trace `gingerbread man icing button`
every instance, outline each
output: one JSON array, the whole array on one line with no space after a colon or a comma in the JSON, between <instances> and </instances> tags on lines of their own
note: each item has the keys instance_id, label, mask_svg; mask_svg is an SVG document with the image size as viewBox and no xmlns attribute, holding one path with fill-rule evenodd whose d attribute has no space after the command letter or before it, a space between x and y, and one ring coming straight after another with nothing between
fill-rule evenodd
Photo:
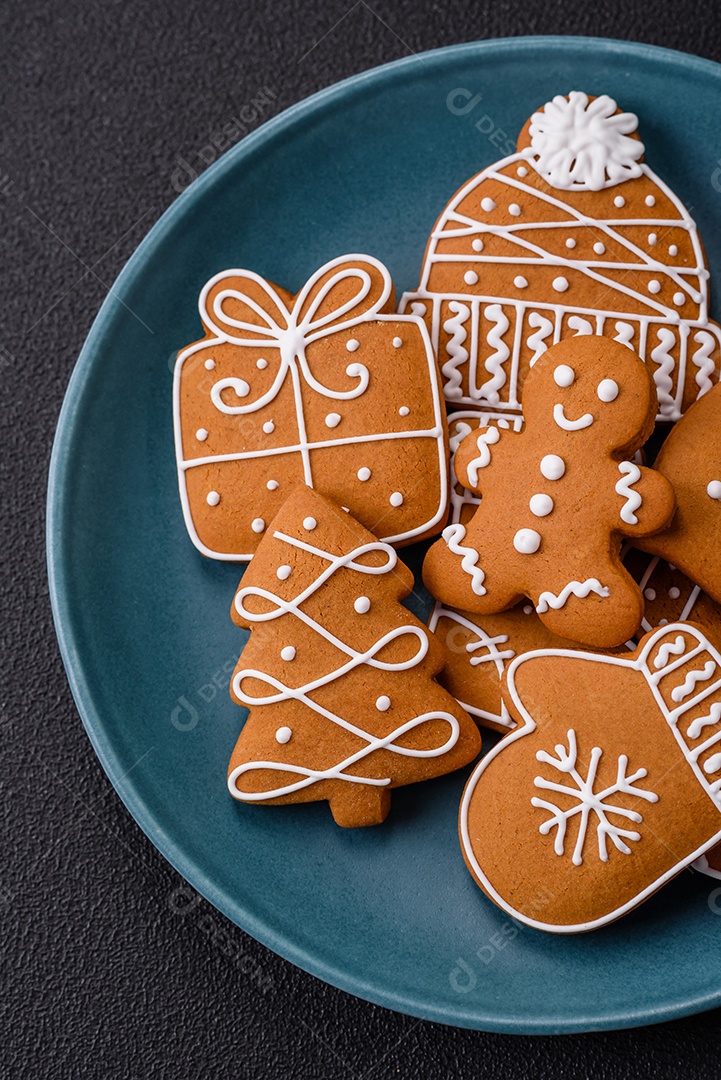
<instances>
[{"instance_id":1,"label":"gingerbread man icing button","mask_svg":"<svg viewBox=\"0 0 721 1080\"><path fill-rule=\"evenodd\" d=\"M638 544L643 550L662 557L678 567L717 602L721 603L721 471L721 385L717 385L698 400L671 431L656 460L656 467L674 486L679 508L671 527L663 536L653 537Z\"/></svg>"},{"instance_id":2,"label":"gingerbread man icing button","mask_svg":"<svg viewBox=\"0 0 721 1080\"><path fill-rule=\"evenodd\" d=\"M547 628L557 635L600 648L615 648L635 634L644 613L641 590L620 563L621 538L647 536L669 526L676 505L671 484L661 475L630 460L651 432L658 400L651 375L639 357L618 342L590 335L558 343L541 357L530 373L524 390L525 426L521 433L492 427L471 432L459 446L454 462L458 481L481 496L481 502L470 522L450 525L426 556L422 574L429 590L444 604L470 612L496 614L529 597Z\"/></svg>"}]
</instances>

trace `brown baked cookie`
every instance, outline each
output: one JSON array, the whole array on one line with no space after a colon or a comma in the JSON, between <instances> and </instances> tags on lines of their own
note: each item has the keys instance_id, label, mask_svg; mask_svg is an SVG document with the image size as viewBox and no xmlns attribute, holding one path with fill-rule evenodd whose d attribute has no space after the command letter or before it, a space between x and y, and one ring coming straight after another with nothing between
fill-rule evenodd
<instances>
[{"instance_id":1,"label":"brown baked cookie","mask_svg":"<svg viewBox=\"0 0 721 1080\"><path fill-rule=\"evenodd\" d=\"M202 290L199 306L206 336L180 353L176 364L174 390L175 439L180 491L186 525L194 544L205 556L226 561L249 561L269 523L298 482L313 486L345 507L380 538L399 546L439 533L448 517L447 428L436 363L424 324L413 316L394 315L394 288L386 267L371 257L351 254L323 265L295 297L248 270L228 270L213 277Z\"/></svg>"},{"instance_id":2,"label":"brown baked cookie","mask_svg":"<svg viewBox=\"0 0 721 1080\"><path fill-rule=\"evenodd\" d=\"M714 637L721 635L721 607L706 593L675 566L659 558L629 547L622 554L623 563L638 583L644 595L645 613L637 637L655 627L678 621L691 621L700 626Z\"/></svg>"},{"instance_id":3,"label":"brown baked cookie","mask_svg":"<svg viewBox=\"0 0 721 1080\"><path fill-rule=\"evenodd\" d=\"M588 336L558 343L538 360L527 380L524 405L525 427L520 433L493 427L469 434L456 450L455 471L460 483L483 497L469 524L450 524L425 558L423 579L430 592L447 606L484 615L507 610L527 595L549 631L559 636L599 648L614 648L633 636L643 616L643 595L620 562L621 538L646 535L667 526L675 510L672 486L660 475L629 460L653 428L656 395L649 369L628 348L604 338Z\"/></svg>"},{"instance_id":4,"label":"brown baked cookie","mask_svg":"<svg viewBox=\"0 0 721 1080\"><path fill-rule=\"evenodd\" d=\"M380 542L338 506L302 485L293 492L269 526L235 596L231 614L235 623L252 631L232 678L231 697L250 711L230 761L228 784L231 795L242 802L282 804L327 800L337 824L350 827L381 823L390 809L390 789L445 774L469 763L480 751L480 736L474 722L434 678L443 665L443 648L428 631L400 602L413 588L413 576L389 545Z\"/></svg>"},{"instance_id":5,"label":"brown baked cookie","mask_svg":"<svg viewBox=\"0 0 721 1080\"><path fill-rule=\"evenodd\" d=\"M576 91L546 103L522 128L515 153L481 171L454 195L436 223L429 239L418 289L403 296L400 308L425 317L441 364L447 402L452 405L521 411L525 378L536 359L557 340L578 335L601 334L628 345L648 363L657 383L659 419L673 421L720 377L721 330L708 316L708 269L697 227L684 205L643 160L644 147L637 134L638 117L621 111L607 94L594 98Z\"/></svg>"},{"instance_id":6,"label":"brown baked cookie","mask_svg":"<svg viewBox=\"0 0 721 1080\"><path fill-rule=\"evenodd\" d=\"M449 522L467 524L480 502L480 498L461 484L456 475L454 462L456 450L467 435L482 427L496 426L502 430L521 431L523 424L523 417L489 411L483 412L459 411L448 415L450 461L450 505Z\"/></svg>"},{"instance_id":7,"label":"brown baked cookie","mask_svg":"<svg viewBox=\"0 0 721 1080\"><path fill-rule=\"evenodd\" d=\"M699 399L669 434L656 459L655 468L671 482L676 493L678 509L671 527L661 536L639 540L637 546L674 564L714 599L721 604L721 386L717 386Z\"/></svg>"},{"instance_id":8,"label":"brown baked cookie","mask_svg":"<svg viewBox=\"0 0 721 1080\"><path fill-rule=\"evenodd\" d=\"M512 661L507 671L503 698L518 727L482 759L469 780L461 803L459 823L462 848L469 870L485 894L512 917L539 929L560 933L576 933L600 927L629 912L721 840L721 654L701 629L690 623L674 623L645 635L635 652L624 656L554 649L523 654Z\"/></svg>"}]
</instances>

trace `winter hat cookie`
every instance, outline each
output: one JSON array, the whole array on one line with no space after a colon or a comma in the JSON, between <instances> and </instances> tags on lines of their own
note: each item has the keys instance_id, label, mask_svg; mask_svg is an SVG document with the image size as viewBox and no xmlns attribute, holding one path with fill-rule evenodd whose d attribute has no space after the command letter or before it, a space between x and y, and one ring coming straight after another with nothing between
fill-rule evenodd
<instances>
[{"instance_id":1,"label":"winter hat cookie","mask_svg":"<svg viewBox=\"0 0 721 1080\"><path fill-rule=\"evenodd\" d=\"M659 419L676 420L697 396L719 379L721 329L708 318L708 268L696 226L683 204L643 161L644 147L637 134L637 116L620 111L607 94L594 99L575 91L552 99L526 123L518 139L517 152L477 174L455 194L434 227L427 246L418 290L404 295L400 308L424 316L441 364L448 404L520 411L524 381L532 364L554 342L571 336L598 333L630 345L650 366L658 387Z\"/></svg>"},{"instance_id":2,"label":"winter hat cookie","mask_svg":"<svg viewBox=\"0 0 721 1080\"><path fill-rule=\"evenodd\" d=\"M559 342L539 359L528 377L524 404L525 424L521 433L493 427L473 431L461 443L455 455L455 473L463 486L481 495L481 502L469 524L450 524L427 554L423 568L424 581L431 593L447 607L486 614L507 610L527 595L549 631L556 635L599 648L614 648L633 636L643 616L643 596L620 562L621 537L646 535L667 526L675 510L671 485L660 475L629 460L653 428L656 394L648 367L626 346L594 335Z\"/></svg>"},{"instance_id":3,"label":"winter hat cookie","mask_svg":"<svg viewBox=\"0 0 721 1080\"><path fill-rule=\"evenodd\" d=\"M447 429L437 367L424 324L419 318L394 314L394 288L386 267L368 256L352 255L331 261L315 273L296 297L247 270L228 270L213 277L201 292L199 306L206 337L185 349L177 359L174 386L175 439L180 492L187 529L196 547L207 557L230 561L249 561L266 528L297 483L305 483L336 499L382 539L399 546L440 532L447 517Z\"/></svg>"},{"instance_id":4,"label":"winter hat cookie","mask_svg":"<svg viewBox=\"0 0 721 1080\"><path fill-rule=\"evenodd\" d=\"M721 385L700 398L678 424L674 426L657 456L655 467L672 483L676 493L678 509L672 525L665 535L639 541L639 546L677 566L716 601L721 603Z\"/></svg>"},{"instance_id":5,"label":"winter hat cookie","mask_svg":"<svg viewBox=\"0 0 721 1080\"><path fill-rule=\"evenodd\" d=\"M459 822L462 848L469 869L482 890L508 914L533 927L558 933L576 933L602 926L632 910L721 840L721 655L702 631L688 622L652 630L629 657L558 649L543 650L520 655L509 665L504 697L518 726L483 759L470 778L462 799Z\"/></svg>"},{"instance_id":6,"label":"winter hat cookie","mask_svg":"<svg viewBox=\"0 0 721 1080\"><path fill-rule=\"evenodd\" d=\"M235 596L232 619L252 632L231 680L231 697L250 711L230 761L228 784L232 797L245 802L280 804L327 800L337 824L350 827L380 823L389 812L391 788L445 774L470 762L480 751L480 736L471 718L433 679L443 665L443 649L425 627L399 602L413 588L413 575L390 546L379 541L339 507L303 485L292 494L268 528Z\"/></svg>"}]
</instances>

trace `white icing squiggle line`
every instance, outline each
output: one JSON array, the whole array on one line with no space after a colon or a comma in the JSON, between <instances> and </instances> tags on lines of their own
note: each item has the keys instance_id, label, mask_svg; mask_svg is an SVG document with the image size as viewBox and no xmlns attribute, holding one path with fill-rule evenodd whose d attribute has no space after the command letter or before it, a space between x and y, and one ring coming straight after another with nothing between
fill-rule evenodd
<instances>
[{"instance_id":1,"label":"white icing squiggle line","mask_svg":"<svg viewBox=\"0 0 721 1080\"><path fill-rule=\"evenodd\" d=\"M490 304L485 309L484 315L496 324L489 331L487 335L488 345L496 351L485 360L484 366L493 377L483 384L480 391L480 395L494 405L499 403L499 391L506 381L506 375L503 365L509 358L511 354L509 349L503 340L503 334L508 330L510 323L504 312L501 304Z\"/></svg>"},{"instance_id":2,"label":"white icing squiggle line","mask_svg":"<svg viewBox=\"0 0 721 1080\"><path fill-rule=\"evenodd\" d=\"M546 612L551 608L557 610L563 607L571 595L581 598L587 598L591 592L603 598L609 597L610 589L606 586L602 586L596 578L590 578L583 582L573 581L568 583L557 596L549 591L542 592L539 598L539 602L536 608L537 613L542 614Z\"/></svg>"},{"instance_id":3,"label":"white icing squiggle line","mask_svg":"<svg viewBox=\"0 0 721 1080\"><path fill-rule=\"evenodd\" d=\"M703 671L690 671L687 675L683 684L677 687L672 691L671 696L672 700L678 703L683 701L694 689L696 685L700 682L708 681L713 675L716 670L716 664L712 659L705 663Z\"/></svg>"},{"instance_id":4,"label":"white icing squiggle line","mask_svg":"<svg viewBox=\"0 0 721 1080\"><path fill-rule=\"evenodd\" d=\"M705 728L721 721L721 702L715 702L711 707L709 713L705 716L697 718L690 724L687 733L689 738L693 739L697 739Z\"/></svg>"},{"instance_id":5,"label":"white icing squiggle line","mask_svg":"<svg viewBox=\"0 0 721 1080\"><path fill-rule=\"evenodd\" d=\"M469 360L469 354L464 345L468 335L464 325L470 316L470 307L457 301L451 301L448 308L455 315L444 322L444 330L452 336L445 346L450 359L442 365L442 374L444 378L444 396L449 399L457 399L462 397L462 375L459 368Z\"/></svg>"},{"instance_id":6,"label":"white icing squiggle line","mask_svg":"<svg viewBox=\"0 0 721 1080\"><path fill-rule=\"evenodd\" d=\"M477 564L480 558L479 552L472 548L465 546L461 543L466 535L466 529L464 525L458 523L447 526L443 531L442 536L451 552L462 557L461 568L464 572L471 576L471 588L475 594L481 596L486 594L486 589L483 584L485 573Z\"/></svg>"},{"instance_id":7,"label":"white icing squiggle line","mask_svg":"<svg viewBox=\"0 0 721 1080\"><path fill-rule=\"evenodd\" d=\"M590 321L578 315L571 315L568 320L568 326L575 331L575 336L586 336L594 334L594 329Z\"/></svg>"},{"instance_id":8,"label":"white icing squiggle line","mask_svg":"<svg viewBox=\"0 0 721 1080\"><path fill-rule=\"evenodd\" d=\"M500 430L496 427L490 427L478 436L476 442L479 453L478 457L472 459L467 468L468 476L473 488L477 487L478 483L478 469L487 467L491 461L490 445L497 443L500 437Z\"/></svg>"},{"instance_id":9,"label":"white icing squiggle line","mask_svg":"<svg viewBox=\"0 0 721 1080\"><path fill-rule=\"evenodd\" d=\"M710 377L715 369L715 363L712 356L716 342L713 336L706 331L701 330L694 335L693 339L700 347L693 353L691 358L694 365L699 369L695 377L695 382L699 388L698 399L711 389L713 384Z\"/></svg>"},{"instance_id":10,"label":"white icing squiggle line","mask_svg":"<svg viewBox=\"0 0 721 1080\"><path fill-rule=\"evenodd\" d=\"M669 661L672 655L680 655L684 652L685 646L685 641L683 635L678 635L673 642L664 642L660 647L658 653L653 661L653 665L656 670L663 668Z\"/></svg>"},{"instance_id":11,"label":"white icing squiggle line","mask_svg":"<svg viewBox=\"0 0 721 1080\"><path fill-rule=\"evenodd\" d=\"M532 312L528 318L528 322L529 326L537 328L535 332L528 337L527 344L529 348L534 350L533 356L530 358L529 367L533 367L536 362L540 357L548 348L545 339L552 335L554 327L553 322L538 312Z\"/></svg>"},{"instance_id":12,"label":"white icing squiggle line","mask_svg":"<svg viewBox=\"0 0 721 1080\"><path fill-rule=\"evenodd\" d=\"M449 447L451 456L454 456L460 444L466 436L470 434L473 429L469 424L463 421L456 422L456 429L454 433L449 439Z\"/></svg>"},{"instance_id":13,"label":"white icing squiggle line","mask_svg":"<svg viewBox=\"0 0 721 1080\"><path fill-rule=\"evenodd\" d=\"M676 404L672 395L675 360L670 351L676 343L676 334L667 327L661 327L656 331L660 343L651 351L651 359L657 366L653 373L657 391L659 404L659 412L661 416L671 419L676 415Z\"/></svg>"},{"instance_id":14,"label":"white icing squiggle line","mask_svg":"<svg viewBox=\"0 0 721 1080\"><path fill-rule=\"evenodd\" d=\"M620 517L627 524L634 525L639 522L635 512L642 504L642 499L638 492L632 490L632 485L638 482L641 477L640 468L634 463L627 460L618 464L618 469L623 475L615 486L615 491L626 500L620 511Z\"/></svg>"},{"instance_id":15,"label":"white icing squiggle line","mask_svg":"<svg viewBox=\"0 0 721 1080\"><path fill-rule=\"evenodd\" d=\"M632 349L633 348L632 344L634 333L634 328L630 323L623 321L617 321L615 324L615 328L617 333L614 339L620 343L623 344Z\"/></svg>"}]
</instances>

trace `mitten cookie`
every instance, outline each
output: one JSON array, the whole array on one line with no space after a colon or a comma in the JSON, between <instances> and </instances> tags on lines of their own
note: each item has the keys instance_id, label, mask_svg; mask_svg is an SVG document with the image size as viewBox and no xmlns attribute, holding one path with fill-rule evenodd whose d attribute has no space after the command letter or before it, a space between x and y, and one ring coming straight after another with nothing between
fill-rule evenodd
<instances>
[{"instance_id":1,"label":"mitten cookie","mask_svg":"<svg viewBox=\"0 0 721 1080\"><path fill-rule=\"evenodd\" d=\"M436 223L429 239L418 290L404 295L401 308L425 317L438 353L448 404L521 411L526 376L536 359L558 339L597 333L627 344L648 363L658 386L658 419L676 420L697 396L718 380L721 354L721 329L708 318L708 270L696 225L681 201L643 161L644 147L637 133L638 117L621 111L607 94L594 98L575 91L552 99L530 118L520 133L516 153L483 170L456 193Z\"/></svg>"},{"instance_id":2,"label":"mitten cookie","mask_svg":"<svg viewBox=\"0 0 721 1080\"><path fill-rule=\"evenodd\" d=\"M679 622L650 632L629 657L559 649L540 650L517 657L508 668L504 698L518 726L483 759L470 778L462 800L459 819L462 848L469 869L484 892L508 914L533 927L561 934L596 929L630 911L721 840L721 655L699 627Z\"/></svg>"},{"instance_id":3,"label":"mitten cookie","mask_svg":"<svg viewBox=\"0 0 721 1080\"><path fill-rule=\"evenodd\" d=\"M480 751L480 736L471 718L433 678L443 665L443 649L423 625L399 602L413 588L413 576L389 545L380 542L339 507L303 485L293 492L269 527L237 592L231 614L235 623L252 631L232 678L231 697L251 710L230 761L228 784L231 795L241 801L280 804L327 800L337 824L349 827L380 823L389 812L391 788L442 775L469 763Z\"/></svg>"},{"instance_id":4,"label":"mitten cookie","mask_svg":"<svg viewBox=\"0 0 721 1080\"><path fill-rule=\"evenodd\" d=\"M634 353L617 343L594 335L558 343L538 360L526 383L524 430L518 433L493 427L468 434L455 453L455 470L460 483L483 497L469 524L450 524L425 558L423 578L432 594L447 606L471 612L492 613L505 610L527 596L551 633L599 648L614 648L633 636L643 616L643 596L620 562L621 537L647 535L667 526L674 512L673 490L664 477L629 460L653 428L656 396L649 370Z\"/></svg>"},{"instance_id":5,"label":"mitten cookie","mask_svg":"<svg viewBox=\"0 0 721 1080\"><path fill-rule=\"evenodd\" d=\"M247 270L232 270L217 274L202 290L199 306L206 336L180 353L176 364L174 390L175 439L180 492L187 529L196 547L206 556L227 561L249 561L268 525L297 483L306 483L336 500L383 540L399 546L440 532L447 517L447 429L436 363L424 324L418 318L393 314L394 288L386 267L368 256L350 255L330 262L317 271L296 297Z\"/></svg>"},{"instance_id":6,"label":"mitten cookie","mask_svg":"<svg viewBox=\"0 0 721 1080\"><path fill-rule=\"evenodd\" d=\"M671 527L661 536L639 541L638 546L673 563L715 600L721 602L721 385L700 398L672 430L661 448L654 467L672 483L676 494L678 509Z\"/></svg>"}]
</instances>

